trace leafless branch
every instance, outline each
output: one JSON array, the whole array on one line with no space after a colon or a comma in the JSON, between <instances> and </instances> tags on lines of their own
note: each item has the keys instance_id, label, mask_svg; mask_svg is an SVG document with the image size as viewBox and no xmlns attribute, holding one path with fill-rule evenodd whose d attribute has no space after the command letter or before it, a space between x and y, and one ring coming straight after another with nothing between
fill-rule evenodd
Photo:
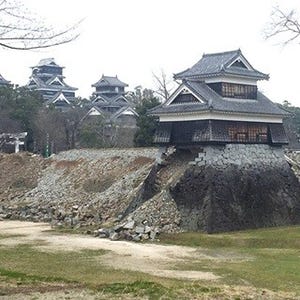
<instances>
[{"instance_id":1,"label":"leafless branch","mask_svg":"<svg viewBox=\"0 0 300 300\"><path fill-rule=\"evenodd\" d=\"M160 74L156 74L152 72L153 77L155 82L156 88L155 93L162 98L164 99L162 100L167 100L169 97L172 89L170 86L170 85L172 82L172 80L169 80L163 69L161 69Z\"/></svg>"},{"instance_id":2,"label":"leafless branch","mask_svg":"<svg viewBox=\"0 0 300 300\"><path fill-rule=\"evenodd\" d=\"M296 41L298 42L300 35L300 25L297 14L295 10L291 10L291 11L287 13L282 10L278 7L274 7L271 15L271 19L266 28L264 32L265 39L272 39L279 38L280 40L279 44L286 45L292 42Z\"/></svg>"},{"instance_id":3,"label":"leafless branch","mask_svg":"<svg viewBox=\"0 0 300 300\"><path fill-rule=\"evenodd\" d=\"M81 21L71 26L64 29L58 30L49 25L45 24L45 22L31 13L17 0L0 0L0 45L4 48L16 50L28 50L46 48L68 43L74 40L79 36L78 29Z\"/></svg>"}]
</instances>

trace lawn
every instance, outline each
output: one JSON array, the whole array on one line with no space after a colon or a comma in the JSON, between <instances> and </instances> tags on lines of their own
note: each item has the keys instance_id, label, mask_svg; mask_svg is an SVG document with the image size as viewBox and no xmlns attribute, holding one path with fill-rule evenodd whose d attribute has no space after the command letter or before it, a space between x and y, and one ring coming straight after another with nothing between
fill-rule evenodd
<instances>
[{"instance_id":1,"label":"lawn","mask_svg":"<svg viewBox=\"0 0 300 300\"><path fill-rule=\"evenodd\" d=\"M175 267L180 269L184 268L194 270L209 270L223 277L224 282L230 284L241 284L246 283L254 286L258 288L265 288L277 291L295 292L300 296L300 226L293 226L289 227L271 228L209 235L202 233L185 233L161 235L162 243L204 248L207 255L217 259L204 259L198 262L192 261L186 261Z\"/></svg>"},{"instance_id":2,"label":"lawn","mask_svg":"<svg viewBox=\"0 0 300 300\"><path fill-rule=\"evenodd\" d=\"M201 259L188 258L174 266L173 269L204 271L211 271L215 274L221 276L220 280L212 282L206 281L192 281L163 278L140 272L127 271L110 268L102 264L99 258L107 252L103 250L65 251L46 252L38 250L33 244L26 244L14 246L0 246L0 295L10 295L22 287L30 287L31 291L39 290L47 285L63 284L70 288L92 290L97 296L99 292L106 299L180 299L259 299L267 289L269 297L260 299L286 299L288 294L290 299L298 299L300 292L300 226L255 230L222 234L186 233L161 235L159 244L169 244L193 247L204 255ZM1 235L1 241L10 236Z\"/></svg>"}]
</instances>

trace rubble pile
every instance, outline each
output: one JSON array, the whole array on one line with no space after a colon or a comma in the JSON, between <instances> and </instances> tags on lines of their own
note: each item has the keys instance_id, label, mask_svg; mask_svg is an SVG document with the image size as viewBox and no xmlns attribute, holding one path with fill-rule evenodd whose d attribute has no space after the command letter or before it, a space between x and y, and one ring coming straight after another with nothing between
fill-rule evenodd
<instances>
[{"instance_id":1,"label":"rubble pile","mask_svg":"<svg viewBox=\"0 0 300 300\"><path fill-rule=\"evenodd\" d=\"M74 150L63 152L48 159L26 153L5 155L1 156L0 163L7 171L0 188L0 219L16 219L39 222L49 222L54 226L80 228L98 227L104 230L99 236L105 235L113 239L143 240L155 238L159 232L173 232L179 230L180 217L174 202L165 188L175 174L183 172L184 162L174 162L172 169L166 165L156 172L154 163L157 149L151 148L133 149ZM27 183L22 185L17 185L15 181ZM153 180L147 180L153 174Z\"/></svg>"}]
</instances>

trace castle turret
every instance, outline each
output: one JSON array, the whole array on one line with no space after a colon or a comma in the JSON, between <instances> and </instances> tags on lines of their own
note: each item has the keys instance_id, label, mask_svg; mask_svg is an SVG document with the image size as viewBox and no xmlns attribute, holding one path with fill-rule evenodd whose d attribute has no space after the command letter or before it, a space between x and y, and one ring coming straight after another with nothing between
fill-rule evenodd
<instances>
[{"instance_id":1,"label":"castle turret","mask_svg":"<svg viewBox=\"0 0 300 300\"><path fill-rule=\"evenodd\" d=\"M249 63L240 50L219 53L206 54L192 67L173 76L177 80L181 80L181 84L178 88L164 104L152 110L151 114L159 117L159 127L156 133L155 142L159 144L188 146L200 144L215 143L258 143L282 145L288 143L282 124L283 117L287 115L287 112L279 108L257 89L257 81L270 78L267 74L258 71Z\"/></svg>"}]
</instances>

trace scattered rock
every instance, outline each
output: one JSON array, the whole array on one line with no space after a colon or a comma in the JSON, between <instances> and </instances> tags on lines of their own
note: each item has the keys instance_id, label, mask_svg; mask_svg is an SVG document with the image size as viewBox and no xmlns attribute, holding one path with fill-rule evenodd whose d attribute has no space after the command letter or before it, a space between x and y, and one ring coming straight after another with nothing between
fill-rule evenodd
<instances>
[{"instance_id":1,"label":"scattered rock","mask_svg":"<svg viewBox=\"0 0 300 300\"><path fill-rule=\"evenodd\" d=\"M138 233L144 233L145 229L145 227L143 226L136 226L135 228L135 232Z\"/></svg>"},{"instance_id":2,"label":"scattered rock","mask_svg":"<svg viewBox=\"0 0 300 300\"><path fill-rule=\"evenodd\" d=\"M118 233L116 232L112 232L109 237L110 240L114 241L119 240L120 237Z\"/></svg>"},{"instance_id":3,"label":"scattered rock","mask_svg":"<svg viewBox=\"0 0 300 300\"><path fill-rule=\"evenodd\" d=\"M132 220L128 222L122 227L125 229L133 229L135 224L135 222L136 221Z\"/></svg>"}]
</instances>

